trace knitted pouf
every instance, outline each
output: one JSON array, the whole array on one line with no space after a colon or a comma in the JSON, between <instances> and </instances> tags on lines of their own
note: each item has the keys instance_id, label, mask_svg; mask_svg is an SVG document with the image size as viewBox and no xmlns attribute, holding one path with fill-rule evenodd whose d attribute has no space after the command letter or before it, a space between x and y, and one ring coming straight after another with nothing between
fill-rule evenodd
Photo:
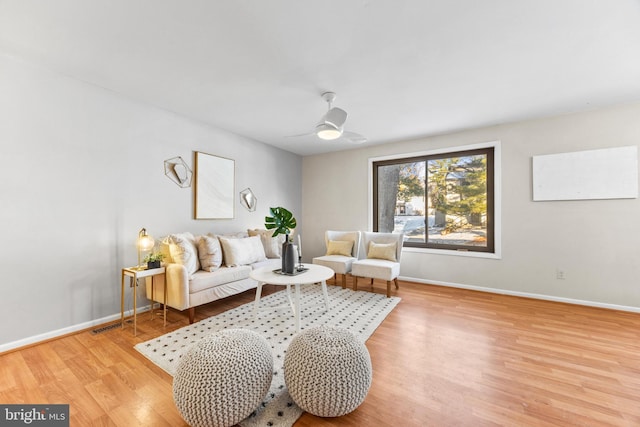
<instances>
[{"instance_id":1,"label":"knitted pouf","mask_svg":"<svg viewBox=\"0 0 640 427\"><path fill-rule=\"evenodd\" d=\"M334 417L344 415L354 410L364 401L372 381L372 367L369 353L363 342L359 341L354 334L346 330L328 327L316 327L304 331L296 336L289 345L284 362L284 378L289 393L296 404L304 410L314 415L324 417Z\"/></svg>"},{"instance_id":2,"label":"knitted pouf","mask_svg":"<svg viewBox=\"0 0 640 427\"><path fill-rule=\"evenodd\" d=\"M269 390L273 374L273 360L270 346L263 337L252 331L240 329L226 329L205 337L197 343L183 355L173 378L173 399L180 413L186 422L193 427L203 427L232 426L249 416L259 405Z\"/></svg>"}]
</instances>

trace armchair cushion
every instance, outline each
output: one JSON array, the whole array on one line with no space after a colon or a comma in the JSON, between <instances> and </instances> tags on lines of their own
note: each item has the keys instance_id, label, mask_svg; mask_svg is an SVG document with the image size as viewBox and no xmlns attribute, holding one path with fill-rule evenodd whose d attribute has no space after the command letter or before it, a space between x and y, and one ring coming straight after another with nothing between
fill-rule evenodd
<instances>
[{"instance_id":1,"label":"armchair cushion","mask_svg":"<svg viewBox=\"0 0 640 427\"><path fill-rule=\"evenodd\" d=\"M376 259L362 259L352 264L352 275L359 277L365 277L390 281L398 277L400 272L400 263L386 260Z\"/></svg>"},{"instance_id":2,"label":"armchair cushion","mask_svg":"<svg viewBox=\"0 0 640 427\"><path fill-rule=\"evenodd\" d=\"M370 240L369 247L367 253L367 259L379 259L397 262L396 255L397 243L376 243Z\"/></svg>"},{"instance_id":3,"label":"armchair cushion","mask_svg":"<svg viewBox=\"0 0 640 427\"><path fill-rule=\"evenodd\" d=\"M347 257L351 257L353 247L354 243L353 241L329 240L327 243L327 251L326 255L341 255Z\"/></svg>"},{"instance_id":4,"label":"armchair cushion","mask_svg":"<svg viewBox=\"0 0 640 427\"><path fill-rule=\"evenodd\" d=\"M324 256L316 257L312 259L313 264L322 265L326 267L330 268L336 273L341 274L345 274L350 272L352 267L353 262L358 260L354 257L339 255L326 255Z\"/></svg>"}]
</instances>

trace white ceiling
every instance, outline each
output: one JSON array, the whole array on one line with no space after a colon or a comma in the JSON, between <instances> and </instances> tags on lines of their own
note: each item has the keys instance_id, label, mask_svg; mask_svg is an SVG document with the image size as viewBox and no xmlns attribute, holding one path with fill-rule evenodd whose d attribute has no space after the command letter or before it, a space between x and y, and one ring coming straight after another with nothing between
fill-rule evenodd
<instances>
[{"instance_id":1,"label":"white ceiling","mask_svg":"<svg viewBox=\"0 0 640 427\"><path fill-rule=\"evenodd\" d=\"M121 94L302 155L354 148L346 143L320 141L314 136L291 138L285 136L310 132L327 108L320 95L329 90L338 94L335 105L350 112L345 129L366 135L372 145L500 123L590 109L613 104L640 101L640 0L333 0L311 1L289 0L56 0L0 0L0 50Z\"/></svg>"}]
</instances>

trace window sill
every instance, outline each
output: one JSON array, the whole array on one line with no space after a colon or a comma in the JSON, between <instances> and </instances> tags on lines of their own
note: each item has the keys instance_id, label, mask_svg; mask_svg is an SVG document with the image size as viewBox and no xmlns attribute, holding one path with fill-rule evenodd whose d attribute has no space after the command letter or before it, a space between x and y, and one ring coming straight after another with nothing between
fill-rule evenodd
<instances>
[{"instance_id":1,"label":"window sill","mask_svg":"<svg viewBox=\"0 0 640 427\"><path fill-rule=\"evenodd\" d=\"M457 256L468 257L483 258L488 259L501 259L501 255L497 253L478 252L458 250L432 249L430 248L404 247L402 252L423 253L441 255Z\"/></svg>"}]
</instances>

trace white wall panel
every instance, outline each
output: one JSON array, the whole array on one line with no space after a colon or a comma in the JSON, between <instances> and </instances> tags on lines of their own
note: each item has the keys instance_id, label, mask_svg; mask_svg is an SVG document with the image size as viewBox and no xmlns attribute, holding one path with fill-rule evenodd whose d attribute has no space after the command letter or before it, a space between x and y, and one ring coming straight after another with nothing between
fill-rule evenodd
<instances>
[{"instance_id":1,"label":"white wall panel","mask_svg":"<svg viewBox=\"0 0 640 427\"><path fill-rule=\"evenodd\" d=\"M568 200L613 199L638 198L638 155L636 146L610 148L534 156L532 160L533 188L533 201Z\"/></svg>"}]
</instances>

